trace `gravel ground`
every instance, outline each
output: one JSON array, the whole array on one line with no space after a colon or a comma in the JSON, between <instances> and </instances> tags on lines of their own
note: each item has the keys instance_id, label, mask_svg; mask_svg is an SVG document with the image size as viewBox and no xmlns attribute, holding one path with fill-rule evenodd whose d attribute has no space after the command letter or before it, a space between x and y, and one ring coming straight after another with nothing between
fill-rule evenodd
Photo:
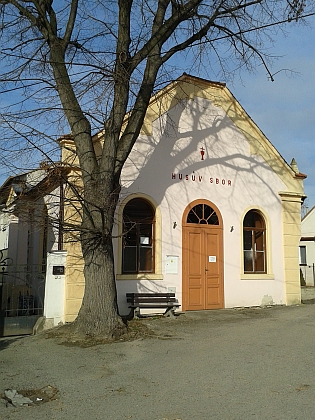
<instances>
[{"instance_id":1,"label":"gravel ground","mask_svg":"<svg viewBox=\"0 0 315 420\"><path fill-rule=\"evenodd\" d=\"M181 313L176 319L162 318L147 318L141 321L155 332L153 337L84 348L73 345L63 345L60 340L42 335L0 339L0 395L7 389L14 389L26 394L25 390L34 390L41 400L36 405L16 408L2 399L0 403L0 419L17 420L110 419L167 420L216 419L280 419L315 419L315 305L302 305L291 307L255 308Z\"/></svg>"}]
</instances>

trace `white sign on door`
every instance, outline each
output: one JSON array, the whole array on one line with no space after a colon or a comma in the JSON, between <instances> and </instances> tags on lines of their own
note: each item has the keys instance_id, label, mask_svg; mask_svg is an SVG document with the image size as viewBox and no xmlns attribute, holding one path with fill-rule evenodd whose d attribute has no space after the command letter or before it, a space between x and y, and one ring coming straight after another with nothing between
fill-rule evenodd
<instances>
[{"instance_id":1,"label":"white sign on door","mask_svg":"<svg viewBox=\"0 0 315 420\"><path fill-rule=\"evenodd\" d=\"M210 262L215 263L216 261L216 256L209 256L208 259L209 262L212 263Z\"/></svg>"}]
</instances>

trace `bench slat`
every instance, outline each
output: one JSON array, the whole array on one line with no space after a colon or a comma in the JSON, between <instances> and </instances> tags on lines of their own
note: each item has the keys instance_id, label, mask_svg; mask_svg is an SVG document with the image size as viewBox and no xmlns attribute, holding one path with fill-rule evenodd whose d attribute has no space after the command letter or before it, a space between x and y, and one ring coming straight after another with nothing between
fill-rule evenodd
<instances>
[{"instance_id":1,"label":"bench slat","mask_svg":"<svg viewBox=\"0 0 315 420\"><path fill-rule=\"evenodd\" d=\"M175 298L175 293L126 293L127 298L130 297L171 297Z\"/></svg>"},{"instance_id":2,"label":"bench slat","mask_svg":"<svg viewBox=\"0 0 315 420\"><path fill-rule=\"evenodd\" d=\"M171 305L163 304L158 305L154 304L146 303L147 304L142 304L130 305L129 308L169 308L181 306L178 304L169 304Z\"/></svg>"},{"instance_id":3,"label":"bench slat","mask_svg":"<svg viewBox=\"0 0 315 420\"><path fill-rule=\"evenodd\" d=\"M157 309L164 308L166 309L164 315L167 316L171 315L174 316L174 310L180 305L175 297L175 293L154 293L126 293L127 301L130 304L129 307L131 310L136 312L137 316L140 315L140 308L152 309L157 308Z\"/></svg>"},{"instance_id":4,"label":"bench slat","mask_svg":"<svg viewBox=\"0 0 315 420\"><path fill-rule=\"evenodd\" d=\"M154 303L155 301L156 303L163 302L161 303L170 302L176 302L178 301L174 298L167 298L169 297L164 298L160 297L154 298L146 298L148 297L142 298L137 297L135 298L127 298L127 302L134 302L145 303L150 302Z\"/></svg>"}]
</instances>

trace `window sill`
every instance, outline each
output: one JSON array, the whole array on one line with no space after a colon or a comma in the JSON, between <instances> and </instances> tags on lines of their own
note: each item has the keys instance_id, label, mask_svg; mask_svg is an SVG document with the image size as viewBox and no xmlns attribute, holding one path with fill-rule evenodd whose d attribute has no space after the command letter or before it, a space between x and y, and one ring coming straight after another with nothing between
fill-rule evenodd
<instances>
[{"instance_id":1,"label":"window sill","mask_svg":"<svg viewBox=\"0 0 315 420\"><path fill-rule=\"evenodd\" d=\"M116 280L163 280L163 275L161 274L154 274L146 273L143 273L139 274L116 274Z\"/></svg>"},{"instance_id":2,"label":"window sill","mask_svg":"<svg viewBox=\"0 0 315 420\"><path fill-rule=\"evenodd\" d=\"M274 280L275 278L274 274L269 274L261 273L263 274L253 273L254 274L250 273L246 274L241 274L240 278L242 279L240 280Z\"/></svg>"}]
</instances>

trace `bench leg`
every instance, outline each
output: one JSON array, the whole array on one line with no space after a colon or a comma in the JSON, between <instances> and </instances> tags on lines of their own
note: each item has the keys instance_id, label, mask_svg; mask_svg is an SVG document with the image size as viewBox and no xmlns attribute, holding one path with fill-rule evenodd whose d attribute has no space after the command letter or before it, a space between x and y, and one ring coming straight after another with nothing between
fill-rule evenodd
<instances>
[{"instance_id":1,"label":"bench leg","mask_svg":"<svg viewBox=\"0 0 315 420\"><path fill-rule=\"evenodd\" d=\"M175 312L173 307L168 307L164 313L163 316L168 317L173 317L171 318L175 317Z\"/></svg>"},{"instance_id":2,"label":"bench leg","mask_svg":"<svg viewBox=\"0 0 315 420\"><path fill-rule=\"evenodd\" d=\"M140 308L138 307L136 308L134 308L134 318L139 319L140 317Z\"/></svg>"},{"instance_id":3,"label":"bench leg","mask_svg":"<svg viewBox=\"0 0 315 420\"><path fill-rule=\"evenodd\" d=\"M140 308L132 308L134 307L130 308L130 311L126 318L129 321L133 319L137 319L140 318Z\"/></svg>"},{"instance_id":4,"label":"bench leg","mask_svg":"<svg viewBox=\"0 0 315 420\"><path fill-rule=\"evenodd\" d=\"M129 321L133 319L134 317L134 308L130 308L130 312L129 313L126 317L126 320Z\"/></svg>"}]
</instances>

